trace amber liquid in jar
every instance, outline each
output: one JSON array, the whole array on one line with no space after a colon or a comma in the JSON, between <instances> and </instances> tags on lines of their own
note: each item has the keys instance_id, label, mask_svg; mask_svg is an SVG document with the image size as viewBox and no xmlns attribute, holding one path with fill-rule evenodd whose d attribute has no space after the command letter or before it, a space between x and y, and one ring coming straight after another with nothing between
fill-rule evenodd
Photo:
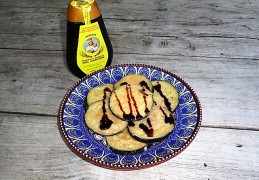
<instances>
[{"instance_id":1,"label":"amber liquid in jar","mask_svg":"<svg viewBox=\"0 0 259 180\"><path fill-rule=\"evenodd\" d=\"M76 76L80 78L84 77L87 74L78 66L77 59L78 43L80 26L85 25L84 19L82 11L79 7L75 7L71 5L70 1L68 5L67 26L67 46L66 59L67 65L70 71ZM98 22L100 29L102 35L108 52L108 58L106 61L105 66L109 66L111 64L113 56L113 49L106 28L101 14L97 4L94 2L91 6L90 17L91 23L93 23ZM98 70L100 69L95 69Z\"/></svg>"}]
</instances>

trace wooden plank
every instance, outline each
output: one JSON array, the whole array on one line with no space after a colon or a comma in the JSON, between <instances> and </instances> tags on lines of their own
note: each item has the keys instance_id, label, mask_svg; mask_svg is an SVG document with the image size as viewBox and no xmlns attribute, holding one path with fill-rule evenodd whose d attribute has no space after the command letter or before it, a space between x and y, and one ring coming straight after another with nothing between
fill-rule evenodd
<instances>
[{"instance_id":1,"label":"wooden plank","mask_svg":"<svg viewBox=\"0 0 259 180\"><path fill-rule=\"evenodd\" d=\"M130 1L124 0L115 0L108 2L104 0L97 0L98 5L100 6L103 11L107 11L104 9L109 9L112 7L118 7L126 9L129 8L129 10L133 9L138 10L149 10L166 11L172 9L170 8L174 8L180 12L195 12L200 9L204 11L209 10L222 9L222 12L238 13L243 10L247 10L252 11L256 13L259 5L257 1L249 0L245 2L241 0L230 0L226 2L223 0L219 0L215 2L208 2L207 0L193 1L184 0L166 1L162 1L152 0L148 1L144 0L134 0ZM4 1L6 0L0 0L0 7L4 7L9 8L13 7L38 8L57 8L55 9L62 8L67 8L67 2L62 1L48 0L44 0L35 2L30 0L25 0L18 3L14 0ZM208 8L203 10L202 6L206 6ZM114 8L113 11L117 11ZM129 13L132 11L126 11Z\"/></svg>"},{"instance_id":2,"label":"wooden plank","mask_svg":"<svg viewBox=\"0 0 259 180\"><path fill-rule=\"evenodd\" d=\"M235 26L239 23L247 23L253 27L258 27L256 20L259 14L257 10L259 6L259 3L255 1L253 2L245 3L242 1L230 1L226 2L223 0L213 3L206 1L174 1L173 3L170 1L161 1L157 2L153 0L149 1L135 1L105 2L107 1L98 2L101 8L105 18L115 20L127 22L131 21L133 26L140 21L148 23L155 23L160 22L160 25L183 25L191 27L192 26L207 28L207 26L222 27L219 25L231 25ZM36 26L40 25L41 20L55 20L62 18L65 19L67 3L55 1L56 2L42 1L35 3L31 3L28 1L24 1L20 3L12 3L12 1L4 1L0 7L1 11L1 17L12 21L13 22L25 22L28 24L33 24ZM247 27L235 33L236 34L242 33L250 28ZM234 28L228 26L226 29ZM6 6L12 6L7 9ZM225 28L220 30L225 31ZM31 20L27 22L26 20ZM45 19L44 18L45 13Z\"/></svg>"},{"instance_id":3,"label":"wooden plank","mask_svg":"<svg viewBox=\"0 0 259 180\"><path fill-rule=\"evenodd\" d=\"M141 9L138 4L133 5L126 7L116 4L111 4L112 7L104 5L104 17L107 27L111 26L110 30L112 34L118 32L139 32L149 34L155 33L165 35L163 36L174 35L181 35L186 36L190 35L201 36L205 36L209 34L216 36L231 37L258 38L258 24L256 20L259 16L257 12L252 9L241 7L247 10L239 12L240 9L236 9L237 13L230 9L223 9L227 7L219 6L210 9L208 6L213 6L207 2L196 4L197 7L192 7L192 3L183 4L181 8L178 8L179 4L165 6L164 11L160 9L152 9L153 7L146 6ZM66 6L57 8L46 7L42 6L41 8L37 8L13 7L9 9L5 7L0 7L0 19L2 22L2 27L0 32L17 33L23 33L28 34L34 29L34 33L39 34L43 32L47 33L60 32L65 32L65 29L61 28L57 28L61 23L66 23L66 15L67 11ZM27 31L21 31L24 27ZM128 23L128 27L124 25ZM232 34L234 30L236 34ZM233 4L234 7L237 4ZM112 11L109 9L115 9ZM202 13L198 12L202 10Z\"/></svg>"},{"instance_id":4,"label":"wooden plank","mask_svg":"<svg viewBox=\"0 0 259 180\"><path fill-rule=\"evenodd\" d=\"M109 180L116 179L172 179L176 177L179 179L259 179L259 152L257 147L259 146L258 131L252 131L227 129L209 128L202 128L193 143L182 153L175 158L155 167L132 172L120 172L106 169L95 166L82 160L69 150L61 138L57 125L57 118L53 117L49 117L1 114L0 123L0 145L1 149L0 158L0 179L95 179L105 179ZM213 143L208 143L213 140Z\"/></svg>"},{"instance_id":5,"label":"wooden plank","mask_svg":"<svg viewBox=\"0 0 259 180\"><path fill-rule=\"evenodd\" d=\"M259 59L258 43L259 39L259 25L256 20L259 18L259 14L255 8L259 6L256 2L247 3L237 2L225 2L221 1L216 3L200 2L177 2L173 4L170 2L164 2L158 3L153 1L149 2L151 6L145 5L144 1L137 2L133 5L123 1L117 1L112 3L100 2L104 9L106 25L109 33L116 53L128 53L161 54L185 56L227 57L238 58L237 57ZM26 4L17 5L7 10L5 6L1 7L1 14L0 18L2 22L0 41L0 48L22 49L61 50L65 50L66 36L66 3L61 6L58 1L54 9L51 3L46 9L46 5L42 5L41 8L34 8L34 4L30 7L24 8ZM241 9L245 10L238 13ZM110 9L114 9L111 13Z\"/></svg>"},{"instance_id":6,"label":"wooden plank","mask_svg":"<svg viewBox=\"0 0 259 180\"><path fill-rule=\"evenodd\" d=\"M6 95L1 94L1 111L14 111L28 113L34 113L54 115L58 114L58 108L61 102L62 98L68 90L78 79L70 74L70 72L66 69L64 61L64 52L30 51L23 51L1 50L0 57L6 61L1 61L0 71L1 81L1 90L6 92Z\"/></svg>"},{"instance_id":7,"label":"wooden plank","mask_svg":"<svg viewBox=\"0 0 259 180\"><path fill-rule=\"evenodd\" d=\"M148 36L136 34L128 33L129 34L117 35L110 35L111 41L114 49L114 53L146 54L153 55L184 56L191 57L189 56L210 57L233 58L251 58L257 60L259 59L258 39L231 38L209 37L198 38L194 37L160 37ZM66 49L66 34L63 34L57 35L32 35L14 36L10 34L1 35L0 44L0 49L8 49L41 50L49 50L60 51ZM28 42L30 43L23 43Z\"/></svg>"},{"instance_id":8,"label":"wooden plank","mask_svg":"<svg viewBox=\"0 0 259 180\"><path fill-rule=\"evenodd\" d=\"M187 58L179 56L143 55L131 54L115 54L113 64L134 63L140 63L154 65L158 66L175 73L187 81L195 91L200 99L203 110L203 125L210 126L239 127L252 129L258 128L259 110L258 100L259 96L259 80L259 61L244 59L233 59L215 58L193 57ZM60 51L48 51L0 50L0 58L6 61L0 61L0 83L1 81L0 107L1 111L7 112L30 113L46 114L52 116L58 114L58 109L62 99L65 94L78 79L67 71L64 61L64 52Z\"/></svg>"}]
</instances>

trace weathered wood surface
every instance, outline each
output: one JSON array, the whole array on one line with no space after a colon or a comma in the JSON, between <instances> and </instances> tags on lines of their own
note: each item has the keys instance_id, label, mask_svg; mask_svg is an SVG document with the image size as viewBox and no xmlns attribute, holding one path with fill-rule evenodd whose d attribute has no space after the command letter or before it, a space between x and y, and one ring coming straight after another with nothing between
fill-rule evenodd
<instances>
[{"instance_id":1,"label":"weathered wood surface","mask_svg":"<svg viewBox=\"0 0 259 180\"><path fill-rule=\"evenodd\" d=\"M126 54L114 54L114 64L125 63L141 63L157 65L173 72L184 78L193 88L199 97L203 108L203 125L258 129L259 110L258 106L259 90L258 92L259 85L258 81L259 77L259 61L244 59L226 59L218 58L190 57L186 58L182 57L177 57L153 55L147 55L131 54L130 56ZM0 62L1 66L1 88L3 93L0 94L1 100L0 109L5 112L22 113L33 113L51 115L57 115L59 106L63 97L68 90L78 79L74 77L67 71L64 62L64 56L63 52L57 51L54 52L33 50L28 51L16 50L0 50L0 58L5 60Z\"/></svg>"},{"instance_id":2,"label":"weathered wood surface","mask_svg":"<svg viewBox=\"0 0 259 180\"><path fill-rule=\"evenodd\" d=\"M109 2L101 1L100 4L106 24L109 33L116 53L127 53L152 54L182 56L197 56L231 58L238 58L242 57L255 59L259 58L258 42L259 36L259 25L258 21L259 15L257 11L259 7L258 3L254 2L233 1L228 4L224 1L220 1L216 3L211 3L204 1L173 1L149 1L148 3L145 1L130 2L118 1ZM25 2L14 5L14 3L8 2L0 2L7 5L1 7L1 14L0 19L2 23L0 47L4 48L50 50L65 50L66 14L66 3L56 2L43 3L45 2L31 3ZM27 41L29 38L31 43L21 43ZM127 37L127 41L123 40Z\"/></svg>"},{"instance_id":3,"label":"weathered wood surface","mask_svg":"<svg viewBox=\"0 0 259 180\"><path fill-rule=\"evenodd\" d=\"M82 160L70 151L62 140L56 125L59 106L63 97L68 90L78 79L68 72L65 65L66 33L66 9L67 3L63 1L32 1L0 0L0 87L1 91L0 98L0 179L134 179L194 179L259 179L259 151L258 147L259 119L259 10L259 1L253 0L208 1L166 0L127 0L98 1L114 48L114 58L112 64L135 63L141 63L159 66L175 73L180 76L191 85L197 94L201 102L203 110L203 118L202 127L196 139L185 151L175 158L158 166L134 172L118 172L97 167Z\"/></svg>"},{"instance_id":4,"label":"weathered wood surface","mask_svg":"<svg viewBox=\"0 0 259 180\"><path fill-rule=\"evenodd\" d=\"M57 120L55 117L47 117L28 115L10 115L0 114L0 136L1 134L0 145L1 149L0 158L1 164L0 173L0 179L96 179L106 179L111 180L130 179L170 179L174 178L181 179L259 179L259 166L258 161L259 155L257 147L259 146L258 131L235 130L235 129L202 128L199 135L191 145L183 152L175 158L168 161L160 165L145 169L136 171L124 172L105 169L95 166L82 160L70 151L64 143L61 138L56 124ZM213 143L208 143L213 138Z\"/></svg>"}]
</instances>

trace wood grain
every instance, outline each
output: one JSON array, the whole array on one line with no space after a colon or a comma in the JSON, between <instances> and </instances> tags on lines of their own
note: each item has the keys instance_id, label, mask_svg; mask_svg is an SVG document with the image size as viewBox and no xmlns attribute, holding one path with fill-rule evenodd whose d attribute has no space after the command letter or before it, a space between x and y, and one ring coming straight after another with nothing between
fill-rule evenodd
<instances>
[{"instance_id":1,"label":"wood grain","mask_svg":"<svg viewBox=\"0 0 259 180\"><path fill-rule=\"evenodd\" d=\"M179 2L175 5L170 2L164 2L150 1L150 6L146 5L146 1L129 3L122 1L115 1L112 3L101 1L100 6L103 10L103 15L114 47L115 53L121 53L152 54L182 56L222 57L227 58L240 58L238 57L257 59L259 58L258 42L258 24L256 20L259 18L259 13L256 11L257 3L232 2L232 6L224 1L216 3L208 3L207 1L197 2ZM66 22L66 3L61 4L57 3L55 9L50 3L40 4L42 8L34 8L32 3L25 8L19 4L9 10L4 6L1 11L2 25L1 31L0 48L23 49L54 50L65 50ZM22 43L27 41L29 38L31 43ZM126 37L127 41L123 41ZM46 4L51 5L46 7Z\"/></svg>"},{"instance_id":2,"label":"wood grain","mask_svg":"<svg viewBox=\"0 0 259 180\"><path fill-rule=\"evenodd\" d=\"M259 61L244 59L226 59L216 58L212 59L192 57L188 58L170 56L140 55L115 54L113 64L128 63L140 63L156 65L165 69L173 72L181 77L188 82L197 94L201 102L203 110L203 125L258 129L259 109L258 102L259 94L258 90L259 84L257 82L259 78ZM44 114L53 116L58 114L58 108L66 92L77 82L77 78L70 74L66 68L63 59L63 52L55 51L50 52L34 50L24 52L20 50L11 50L13 51L0 50L0 57L6 61L0 61L1 83L1 91L0 98L1 100L0 109L5 112L12 112Z\"/></svg>"}]
</instances>

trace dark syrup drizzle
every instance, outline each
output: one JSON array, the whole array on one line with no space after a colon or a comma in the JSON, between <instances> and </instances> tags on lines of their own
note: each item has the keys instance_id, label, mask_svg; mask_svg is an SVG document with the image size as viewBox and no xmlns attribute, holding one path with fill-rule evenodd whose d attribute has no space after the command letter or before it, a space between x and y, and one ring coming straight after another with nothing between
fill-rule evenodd
<instances>
[{"instance_id":1,"label":"dark syrup drizzle","mask_svg":"<svg viewBox=\"0 0 259 180\"><path fill-rule=\"evenodd\" d=\"M131 127L134 127L135 125L135 123L131 121L129 123L128 121L128 125Z\"/></svg>"},{"instance_id":2,"label":"dark syrup drizzle","mask_svg":"<svg viewBox=\"0 0 259 180\"><path fill-rule=\"evenodd\" d=\"M164 114L165 118L164 122L165 120L165 123L174 124L175 120L171 113L170 114L168 117L162 108L161 106L160 109L163 114Z\"/></svg>"},{"instance_id":3,"label":"dark syrup drizzle","mask_svg":"<svg viewBox=\"0 0 259 180\"><path fill-rule=\"evenodd\" d=\"M147 118L147 120L148 126L145 125L141 123L140 125L139 123L139 128L140 128L145 132L148 137L153 137L154 133L154 130L153 130L151 122L149 118Z\"/></svg>"},{"instance_id":4,"label":"dark syrup drizzle","mask_svg":"<svg viewBox=\"0 0 259 180\"><path fill-rule=\"evenodd\" d=\"M108 118L107 114L103 114L102 119L101 119L99 128L102 130L105 130L110 128L113 123L113 121L112 121Z\"/></svg>"},{"instance_id":5,"label":"dark syrup drizzle","mask_svg":"<svg viewBox=\"0 0 259 180\"><path fill-rule=\"evenodd\" d=\"M112 92L107 86L104 90L104 94L103 98L105 99L107 97L106 92L110 92L111 93Z\"/></svg>"},{"instance_id":6,"label":"dark syrup drizzle","mask_svg":"<svg viewBox=\"0 0 259 180\"><path fill-rule=\"evenodd\" d=\"M128 114L124 114L123 117L125 117L126 120L133 120L134 118L134 116L132 112L132 107L131 103L130 92L131 88L130 85L127 84L126 87L127 96L128 104L130 109L130 113Z\"/></svg>"},{"instance_id":7,"label":"dark syrup drizzle","mask_svg":"<svg viewBox=\"0 0 259 180\"><path fill-rule=\"evenodd\" d=\"M143 87L144 87L150 91L150 89L146 82L145 81L141 81L139 84Z\"/></svg>"},{"instance_id":8,"label":"dark syrup drizzle","mask_svg":"<svg viewBox=\"0 0 259 180\"><path fill-rule=\"evenodd\" d=\"M113 123L113 121L111 121L108 117L106 113L107 112L105 107L105 103L106 97L107 97L106 92L111 92L111 91L107 86L104 90L104 93L102 102L103 104L102 103L102 108L103 114L102 119L101 119L99 128L102 130L105 130L110 128Z\"/></svg>"},{"instance_id":9,"label":"dark syrup drizzle","mask_svg":"<svg viewBox=\"0 0 259 180\"><path fill-rule=\"evenodd\" d=\"M121 86L129 84L126 82L124 82L119 85Z\"/></svg>"},{"instance_id":10,"label":"dark syrup drizzle","mask_svg":"<svg viewBox=\"0 0 259 180\"><path fill-rule=\"evenodd\" d=\"M138 108L138 106L134 97L132 91L130 84L126 83L126 90L128 103L129 108L130 112L129 114L126 114L117 95L115 91L115 96L118 103L121 111L122 111L123 115L123 118L128 121L131 121L136 119L140 119L144 118L140 115ZM133 115L133 106L135 109L137 114L136 117ZM146 107L145 113L146 112L149 111ZM133 103L132 105L131 101L132 99ZM146 101L145 99L145 103L146 105ZM125 84L121 83L124 85L125 85ZM146 98L145 96L144 99Z\"/></svg>"},{"instance_id":11,"label":"dark syrup drizzle","mask_svg":"<svg viewBox=\"0 0 259 180\"><path fill-rule=\"evenodd\" d=\"M132 90L130 85L126 86L129 87L129 90L131 98L133 102L133 104L137 113L136 118L136 119L140 119L144 118L140 115L136 101L133 95ZM132 114L132 109L131 112ZM128 94L128 91L127 92ZM129 100L130 102L130 99Z\"/></svg>"},{"instance_id":12,"label":"dark syrup drizzle","mask_svg":"<svg viewBox=\"0 0 259 180\"><path fill-rule=\"evenodd\" d=\"M171 111L171 104L165 95L162 93L161 88L161 84L158 84L154 86L154 88L160 95L164 100L164 102L167 108Z\"/></svg>"},{"instance_id":13,"label":"dark syrup drizzle","mask_svg":"<svg viewBox=\"0 0 259 180\"><path fill-rule=\"evenodd\" d=\"M123 117L125 120L129 120L134 119L134 116L131 114L126 114L124 110L123 109L122 105L119 98L118 99L118 94L117 96L116 92L114 92L115 94L115 96L121 111L122 111L123 115Z\"/></svg>"},{"instance_id":14,"label":"dark syrup drizzle","mask_svg":"<svg viewBox=\"0 0 259 180\"><path fill-rule=\"evenodd\" d=\"M147 81L141 81L140 84L143 88L142 90L143 94L144 101L145 103L145 108L146 106L145 111L145 113L149 113L150 112L148 108L147 107L146 95L147 96L149 95L145 93L145 88L150 91L150 89L146 82Z\"/></svg>"},{"instance_id":15,"label":"dark syrup drizzle","mask_svg":"<svg viewBox=\"0 0 259 180\"><path fill-rule=\"evenodd\" d=\"M147 107L147 102L146 98L148 95L149 94L145 93L145 88L144 88L141 90L140 91L143 95L143 97L145 105L145 113L148 114L150 112L148 108Z\"/></svg>"}]
</instances>

